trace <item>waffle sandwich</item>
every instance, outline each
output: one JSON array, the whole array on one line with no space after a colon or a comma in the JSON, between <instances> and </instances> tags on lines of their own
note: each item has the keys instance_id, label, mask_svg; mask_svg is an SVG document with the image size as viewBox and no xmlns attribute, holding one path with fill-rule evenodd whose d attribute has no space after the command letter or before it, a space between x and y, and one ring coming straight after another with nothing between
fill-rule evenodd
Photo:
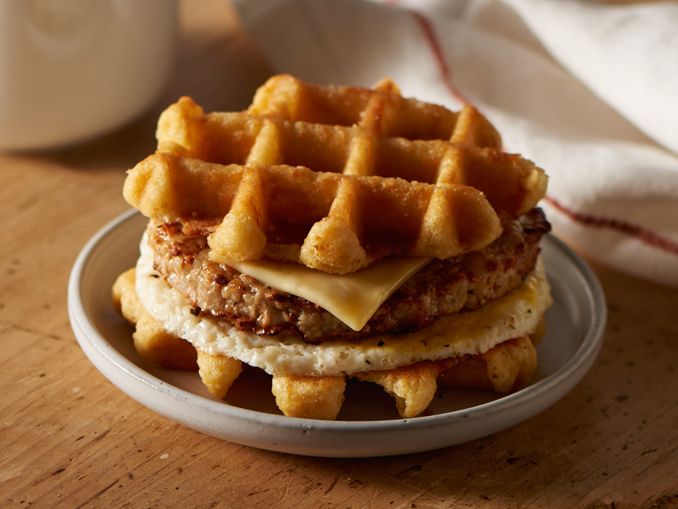
<instances>
[{"instance_id":1,"label":"waffle sandwich","mask_svg":"<svg viewBox=\"0 0 678 509\"><path fill-rule=\"evenodd\" d=\"M394 82L385 80L372 89L312 85L286 75L273 77L257 91L247 112L208 113L186 96L163 112L157 126L158 151L129 170L123 192L127 201L149 218L137 266L118 277L113 289L114 302L124 317L135 325L134 344L141 357L169 368L198 369L203 383L214 397L223 398L246 364L272 374L271 388L280 411L289 416L335 420L341 409L347 377L380 385L392 396L401 417L414 417L425 411L440 385L509 392L527 385L537 366L535 344L541 334L544 312L552 301L539 254L539 240L550 228L537 203L545 194L547 178L542 170L522 157L501 152L501 138L491 124L470 105L458 112L401 96Z\"/></svg>"}]
</instances>

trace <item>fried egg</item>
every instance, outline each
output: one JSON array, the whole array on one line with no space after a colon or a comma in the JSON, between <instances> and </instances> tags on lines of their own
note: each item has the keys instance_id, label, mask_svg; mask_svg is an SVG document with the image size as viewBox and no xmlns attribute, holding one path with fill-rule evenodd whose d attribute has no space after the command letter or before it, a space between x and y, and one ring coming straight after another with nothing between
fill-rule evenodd
<instances>
[{"instance_id":1,"label":"fried egg","mask_svg":"<svg viewBox=\"0 0 678 509\"><path fill-rule=\"evenodd\" d=\"M224 320L191 314L192 305L182 295L172 289L153 269L153 253L144 236L140 248L141 254L136 267L136 291L143 307L171 333L188 341L197 349L210 355L228 356L263 370L272 375L332 376L398 368L426 360L440 360L466 355L480 354L509 339L532 334L537 328L544 313L551 303L550 289L541 258L522 284L510 293L476 310L441 317L430 326L412 333L395 335L376 335L359 341L333 340L311 345L295 335L259 336L251 332L241 331Z\"/></svg>"}]
</instances>

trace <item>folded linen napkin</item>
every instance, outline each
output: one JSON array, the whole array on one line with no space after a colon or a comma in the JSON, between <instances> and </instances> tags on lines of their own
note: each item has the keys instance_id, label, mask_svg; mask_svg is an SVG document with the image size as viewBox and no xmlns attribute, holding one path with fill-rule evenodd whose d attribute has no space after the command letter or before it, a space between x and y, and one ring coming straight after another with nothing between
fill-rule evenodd
<instances>
[{"instance_id":1,"label":"folded linen napkin","mask_svg":"<svg viewBox=\"0 0 678 509\"><path fill-rule=\"evenodd\" d=\"M624 271L678 287L678 29L678 4L665 2L624 5L613 5L581 0L458 0L374 3L361 0L244 0L235 2L245 26L275 70L320 83L371 85L387 75L399 84L404 94L458 109L463 102L471 102L493 122L502 134L506 151L523 154L545 168L550 177L548 197L543 202L556 233L586 255Z\"/></svg>"}]
</instances>

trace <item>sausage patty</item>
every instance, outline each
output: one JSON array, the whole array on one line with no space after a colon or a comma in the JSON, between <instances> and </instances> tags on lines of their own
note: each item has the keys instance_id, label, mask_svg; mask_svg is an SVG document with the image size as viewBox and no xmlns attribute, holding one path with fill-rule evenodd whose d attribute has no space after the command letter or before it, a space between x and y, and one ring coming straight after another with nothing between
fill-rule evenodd
<instances>
[{"instance_id":1,"label":"sausage patty","mask_svg":"<svg viewBox=\"0 0 678 509\"><path fill-rule=\"evenodd\" d=\"M154 253L155 268L172 288L184 295L193 304L195 314L211 315L229 322L239 329L266 335L293 333L312 343L334 338L354 339L379 333L399 333L413 331L429 325L438 317L460 311L477 309L489 301L500 297L518 286L534 267L539 253L539 239L551 229L541 209L535 208L518 219L505 224L503 234L490 245L479 251L444 260L434 260L413 276L387 299L360 331L354 331L330 313L312 302L267 286L256 279L227 266L208 261L207 236L215 226L194 221L149 224L149 241Z\"/></svg>"}]
</instances>

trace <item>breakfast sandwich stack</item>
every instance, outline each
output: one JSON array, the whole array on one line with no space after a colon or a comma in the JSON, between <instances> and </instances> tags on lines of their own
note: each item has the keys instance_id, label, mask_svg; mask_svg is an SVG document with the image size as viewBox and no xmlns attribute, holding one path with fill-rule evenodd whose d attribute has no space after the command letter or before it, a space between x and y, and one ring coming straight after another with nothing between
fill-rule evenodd
<instances>
[{"instance_id":1,"label":"breakfast sandwich stack","mask_svg":"<svg viewBox=\"0 0 678 509\"><path fill-rule=\"evenodd\" d=\"M141 357L170 368L196 369L213 397L224 398L245 364L268 372L278 408L287 416L334 419L340 414L347 378L379 384L394 397L400 417L414 417L425 411L440 385L509 392L527 385L537 366L535 343L541 334L544 313L552 300L539 253L539 240L550 228L537 203L545 194L547 178L542 170L526 159L502 152L499 133L470 105L457 112L401 96L396 85L387 79L372 89L312 85L286 75L273 77L257 91L248 111L207 113L190 98L182 98L162 113L157 128L158 151L129 170L123 193L128 202L149 218L136 267L120 276L113 287L114 301L125 318L135 325L134 344Z\"/></svg>"}]
</instances>

